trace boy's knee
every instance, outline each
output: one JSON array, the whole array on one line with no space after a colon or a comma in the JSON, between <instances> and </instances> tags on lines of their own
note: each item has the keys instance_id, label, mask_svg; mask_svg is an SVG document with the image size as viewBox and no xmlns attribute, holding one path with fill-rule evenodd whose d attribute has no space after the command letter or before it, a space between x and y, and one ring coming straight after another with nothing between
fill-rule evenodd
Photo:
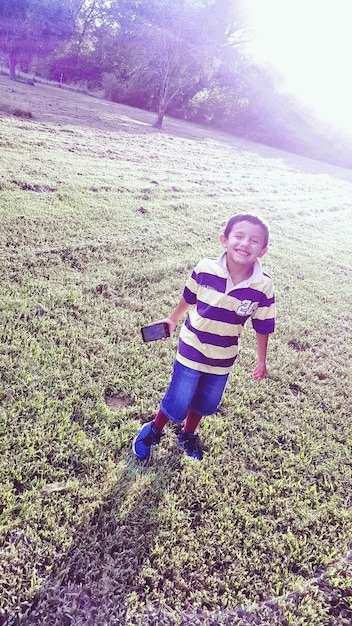
<instances>
[{"instance_id":1,"label":"boy's knee","mask_svg":"<svg viewBox=\"0 0 352 626\"><path fill-rule=\"evenodd\" d=\"M178 424L178 423L182 423L186 418L188 412L188 408L183 411L178 411L177 414L171 414L171 412L164 406L163 401L160 406L161 411L162 411L167 418L172 422Z\"/></svg>"},{"instance_id":2,"label":"boy's knee","mask_svg":"<svg viewBox=\"0 0 352 626\"><path fill-rule=\"evenodd\" d=\"M213 404L207 403L207 406L198 406L196 405L191 407L194 412L200 414L198 415L207 416L215 414L218 410L220 405L220 403Z\"/></svg>"}]
</instances>

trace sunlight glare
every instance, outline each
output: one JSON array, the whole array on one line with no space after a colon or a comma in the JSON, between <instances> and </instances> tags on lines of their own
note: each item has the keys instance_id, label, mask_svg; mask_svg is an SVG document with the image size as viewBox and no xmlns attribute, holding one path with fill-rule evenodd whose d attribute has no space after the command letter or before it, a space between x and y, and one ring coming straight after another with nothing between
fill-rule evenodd
<instances>
[{"instance_id":1,"label":"sunlight glare","mask_svg":"<svg viewBox=\"0 0 352 626\"><path fill-rule=\"evenodd\" d=\"M352 55L352 38L350 33L352 13L352 4L350 0L247 0L245 4L246 15L251 31L251 41L248 47L256 62L268 63L283 75L287 89L295 94L303 104L308 105L321 119L329 122L334 126L352 133L352 91L350 87L350 66Z\"/></svg>"}]
</instances>

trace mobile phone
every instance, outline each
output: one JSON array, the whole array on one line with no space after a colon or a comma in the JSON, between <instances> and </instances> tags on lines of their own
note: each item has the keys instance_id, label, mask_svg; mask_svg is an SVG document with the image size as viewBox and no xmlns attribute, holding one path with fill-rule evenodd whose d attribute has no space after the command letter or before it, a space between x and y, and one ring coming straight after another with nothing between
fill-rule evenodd
<instances>
[{"instance_id":1,"label":"mobile phone","mask_svg":"<svg viewBox=\"0 0 352 626\"><path fill-rule=\"evenodd\" d=\"M141 328L142 337L144 342L148 342L158 340L164 338L170 337L169 325L165 322L159 323L147 326Z\"/></svg>"}]
</instances>

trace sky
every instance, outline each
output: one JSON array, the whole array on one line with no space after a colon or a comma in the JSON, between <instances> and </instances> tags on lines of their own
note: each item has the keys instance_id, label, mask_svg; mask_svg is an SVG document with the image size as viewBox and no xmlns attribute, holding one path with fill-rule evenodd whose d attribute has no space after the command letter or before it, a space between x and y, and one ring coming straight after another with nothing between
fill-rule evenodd
<instances>
[{"instance_id":1,"label":"sky","mask_svg":"<svg viewBox=\"0 0 352 626\"><path fill-rule=\"evenodd\" d=\"M284 77L288 90L294 93L303 104L308 106L323 120L338 128L352 132L352 93L351 78L352 48L352 0L245 0L245 13L252 33L251 38L250 51L257 62L268 63L278 70Z\"/></svg>"}]
</instances>

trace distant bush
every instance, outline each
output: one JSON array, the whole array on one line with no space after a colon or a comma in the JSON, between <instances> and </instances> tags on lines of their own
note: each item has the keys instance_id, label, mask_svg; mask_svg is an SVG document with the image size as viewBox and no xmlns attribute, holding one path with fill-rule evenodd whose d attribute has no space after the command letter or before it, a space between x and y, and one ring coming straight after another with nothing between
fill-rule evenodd
<instances>
[{"instance_id":1,"label":"distant bush","mask_svg":"<svg viewBox=\"0 0 352 626\"><path fill-rule=\"evenodd\" d=\"M105 98L113 102L124 101L126 95L126 91L124 86L119 83L116 78L115 74L111 73L103 73L102 78L102 86Z\"/></svg>"},{"instance_id":2,"label":"distant bush","mask_svg":"<svg viewBox=\"0 0 352 626\"><path fill-rule=\"evenodd\" d=\"M103 73L102 78L102 85L104 96L107 99L113 102L126 104L132 106L146 110L155 110L153 92L151 92L149 87L141 85L135 77L126 78L113 73Z\"/></svg>"},{"instance_id":3,"label":"distant bush","mask_svg":"<svg viewBox=\"0 0 352 626\"><path fill-rule=\"evenodd\" d=\"M0 103L0 114L2 113L6 115L12 115L16 117L30 119L34 118L33 117L32 112L17 108L13 108L4 103Z\"/></svg>"},{"instance_id":4,"label":"distant bush","mask_svg":"<svg viewBox=\"0 0 352 626\"><path fill-rule=\"evenodd\" d=\"M12 115L16 117L23 118L32 119L33 117L32 113L29 111L24 110L16 108L12 111Z\"/></svg>"}]
</instances>

